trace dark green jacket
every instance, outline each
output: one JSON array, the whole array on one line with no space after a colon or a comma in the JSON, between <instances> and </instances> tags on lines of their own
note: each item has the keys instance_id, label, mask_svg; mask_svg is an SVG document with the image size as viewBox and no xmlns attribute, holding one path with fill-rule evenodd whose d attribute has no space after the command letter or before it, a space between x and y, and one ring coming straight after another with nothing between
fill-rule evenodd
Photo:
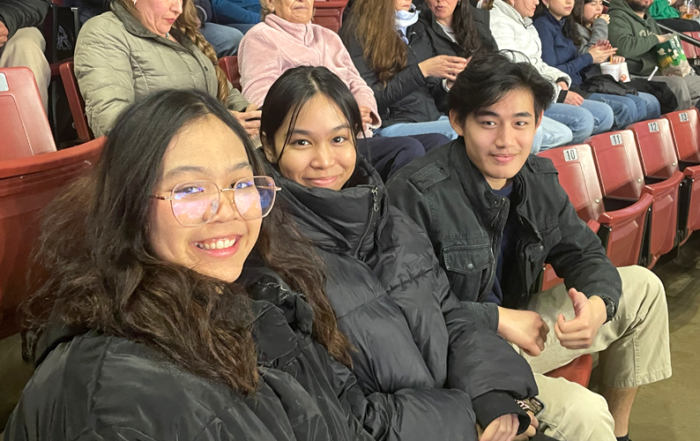
<instances>
[{"instance_id":1,"label":"dark green jacket","mask_svg":"<svg viewBox=\"0 0 700 441\"><path fill-rule=\"evenodd\" d=\"M680 18L680 14L678 10L673 7L669 4L668 0L654 0L647 13L652 16L656 20Z\"/></svg>"},{"instance_id":2,"label":"dark green jacket","mask_svg":"<svg viewBox=\"0 0 700 441\"><path fill-rule=\"evenodd\" d=\"M626 0L611 0L609 11L611 21L608 29L610 44L618 49L617 55L625 57L631 74L649 76L657 65L657 60L654 50L659 41L656 36L663 33L653 18L647 13L644 18L639 17L628 4Z\"/></svg>"},{"instance_id":3,"label":"dark green jacket","mask_svg":"<svg viewBox=\"0 0 700 441\"><path fill-rule=\"evenodd\" d=\"M493 289L503 232L510 210L510 199L495 195L481 173L468 158L462 137L432 151L398 171L387 184L391 203L413 219L428 235L441 266L446 271L452 292L469 307L476 311L487 326L496 331L498 324L498 310L494 303L483 303ZM621 281L618 273L607 257L599 239L578 216L558 180L557 172L550 160L531 155L513 181L513 195L517 203L518 228L509 235L517 251L518 261L504 271L500 283L504 296L503 307L521 309L527 306L531 290L545 263L550 263L569 289L574 287L588 296L597 295L613 306L618 304L621 293Z\"/></svg>"},{"instance_id":4,"label":"dark green jacket","mask_svg":"<svg viewBox=\"0 0 700 441\"><path fill-rule=\"evenodd\" d=\"M22 28L40 26L43 22L48 10L48 2L45 0L2 0L0 3L0 21L3 22L8 29L10 38L15 34L17 30Z\"/></svg>"}]
</instances>

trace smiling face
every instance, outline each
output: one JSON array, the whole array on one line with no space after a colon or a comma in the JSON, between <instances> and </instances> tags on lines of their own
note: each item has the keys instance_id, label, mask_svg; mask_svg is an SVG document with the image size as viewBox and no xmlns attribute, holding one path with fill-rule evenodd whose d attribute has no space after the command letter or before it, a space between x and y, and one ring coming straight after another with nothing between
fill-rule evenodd
<instances>
[{"instance_id":1,"label":"smiling face","mask_svg":"<svg viewBox=\"0 0 700 441\"><path fill-rule=\"evenodd\" d=\"M138 0L134 5L139 14L139 20L147 29L156 34L164 37L171 29L177 19L183 11L183 0Z\"/></svg>"},{"instance_id":2,"label":"smiling face","mask_svg":"<svg viewBox=\"0 0 700 441\"><path fill-rule=\"evenodd\" d=\"M465 146L469 159L481 172L492 189L501 189L520 171L530 153L534 136L539 124L535 120L535 114L533 96L529 90L517 89L509 92L493 105L470 113L462 123L458 121L455 112L450 112L450 119L453 127L458 134L464 137Z\"/></svg>"},{"instance_id":3,"label":"smiling face","mask_svg":"<svg viewBox=\"0 0 700 441\"><path fill-rule=\"evenodd\" d=\"M602 0L594 0L589 3L585 3L583 7L583 19L585 23L589 24L593 24L596 18L597 18L602 14L603 10Z\"/></svg>"},{"instance_id":4,"label":"smiling face","mask_svg":"<svg viewBox=\"0 0 700 441\"><path fill-rule=\"evenodd\" d=\"M560 20L564 17L569 16L573 9L574 4L574 0L545 0L549 8L550 13L556 18Z\"/></svg>"},{"instance_id":5,"label":"smiling face","mask_svg":"<svg viewBox=\"0 0 700 441\"><path fill-rule=\"evenodd\" d=\"M341 189L353 174L357 158L350 125L338 106L325 95L317 94L301 108L288 143L282 150L287 136L291 114L287 116L274 138L274 147L266 142L266 155L271 162L277 161L283 176L303 186L311 188L328 188L336 191ZM278 157L282 151L282 157Z\"/></svg>"},{"instance_id":6,"label":"smiling face","mask_svg":"<svg viewBox=\"0 0 700 441\"><path fill-rule=\"evenodd\" d=\"M444 25L451 26L452 20L453 15L458 2L458 0L427 0L427 4L429 8L438 22Z\"/></svg>"},{"instance_id":7,"label":"smiling face","mask_svg":"<svg viewBox=\"0 0 700 441\"><path fill-rule=\"evenodd\" d=\"M248 220L243 219L230 201L233 196L227 192L221 195L220 208L207 224L192 226L183 226L176 220L169 201L153 199L149 217L149 237L152 248L160 259L192 269L200 273L228 282L233 282L239 277L244 263L257 240L260 230L262 219ZM224 190L240 179L254 176L243 143L228 126L211 114L182 128L173 138L163 158L162 174L151 194L169 196L176 185L193 181L212 181Z\"/></svg>"},{"instance_id":8,"label":"smiling face","mask_svg":"<svg viewBox=\"0 0 700 441\"><path fill-rule=\"evenodd\" d=\"M395 0L395 7L396 11L400 11L402 10L406 11L410 10L412 4L412 0Z\"/></svg>"},{"instance_id":9,"label":"smiling face","mask_svg":"<svg viewBox=\"0 0 700 441\"><path fill-rule=\"evenodd\" d=\"M520 15L524 18L532 17L534 15L536 8L539 3L539 0L507 0L516 10Z\"/></svg>"},{"instance_id":10,"label":"smiling face","mask_svg":"<svg viewBox=\"0 0 700 441\"><path fill-rule=\"evenodd\" d=\"M312 21L311 20L313 15L313 0L267 0L268 9L277 16L289 22L299 24L306 24Z\"/></svg>"}]
</instances>

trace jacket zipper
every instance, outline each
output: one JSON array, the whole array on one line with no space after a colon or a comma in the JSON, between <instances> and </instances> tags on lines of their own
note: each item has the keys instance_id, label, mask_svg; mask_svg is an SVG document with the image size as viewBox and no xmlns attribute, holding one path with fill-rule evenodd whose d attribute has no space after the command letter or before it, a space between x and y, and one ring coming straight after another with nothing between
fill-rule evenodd
<instances>
[{"instance_id":1,"label":"jacket zipper","mask_svg":"<svg viewBox=\"0 0 700 441\"><path fill-rule=\"evenodd\" d=\"M371 191L373 202L373 206L370 212L368 221L364 232L362 236L354 253L354 257L359 260L359 252L362 245L372 225L372 222L374 217L374 213L379 211L378 200L377 201L378 191L378 187L374 186Z\"/></svg>"}]
</instances>

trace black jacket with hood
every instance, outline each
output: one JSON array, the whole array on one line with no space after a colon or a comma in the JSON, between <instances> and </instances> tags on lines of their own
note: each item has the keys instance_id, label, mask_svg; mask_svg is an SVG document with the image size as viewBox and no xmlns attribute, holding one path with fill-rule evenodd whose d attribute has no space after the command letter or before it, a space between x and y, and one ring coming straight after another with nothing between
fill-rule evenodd
<instances>
[{"instance_id":1,"label":"black jacket with hood","mask_svg":"<svg viewBox=\"0 0 700 441\"><path fill-rule=\"evenodd\" d=\"M357 38L354 24L351 16L350 20L341 27L339 34L351 57L355 66L362 77L373 90L377 103L379 113L383 122L383 127L398 123L416 123L436 121L442 115L438 109L437 103L446 101L447 92L439 79L424 76L418 64L434 56L433 50L425 28L420 21L407 29L407 37L409 41L407 48L407 63L406 67L385 83L380 80L377 74L370 66L369 61L364 56L364 49Z\"/></svg>"},{"instance_id":2,"label":"black jacket with hood","mask_svg":"<svg viewBox=\"0 0 700 441\"><path fill-rule=\"evenodd\" d=\"M36 27L42 24L47 13L50 1L44 0L2 0L0 3L0 21L5 24L9 32L8 38L12 38L18 29L29 27Z\"/></svg>"},{"instance_id":3,"label":"black jacket with hood","mask_svg":"<svg viewBox=\"0 0 700 441\"><path fill-rule=\"evenodd\" d=\"M215 441L322 441L335 440L372 441L371 437L353 416L340 386L351 387L356 383L348 369L337 364L322 347L311 340L312 313L310 307L297 294L287 292L269 297L272 302L253 301L253 335L257 345L260 386L253 396L245 398L224 384L199 377L165 360L152 349L124 338L102 335L94 331L79 334L60 326L52 327L43 335L38 348L37 370L27 386L7 425L4 437L5 441L66 441L89 439ZM342 378L332 378L335 369L343 374Z\"/></svg>"},{"instance_id":4,"label":"black jacket with hood","mask_svg":"<svg viewBox=\"0 0 700 441\"><path fill-rule=\"evenodd\" d=\"M279 193L280 205L290 213L302 235L312 241L325 267L328 280L326 291L338 319L339 326L357 350L352 353L353 371L367 401L359 407L366 414L356 414L375 439L408 441L441 440L476 440L472 404L478 422L484 427L503 414L519 414L521 431L528 427L529 419L516 405L515 399L536 396L537 387L528 363L496 334L475 325L472 312L464 307L451 291L446 277L433 253L428 239L408 217L389 205L384 185L375 171L360 158L348 185L340 191L306 188L281 176L276 170L270 171L283 190ZM256 271L250 268L243 271L246 279L255 280L256 276L247 271Z\"/></svg>"},{"instance_id":5,"label":"black jacket with hood","mask_svg":"<svg viewBox=\"0 0 700 441\"><path fill-rule=\"evenodd\" d=\"M517 229L510 233L510 241L515 247L515 260L504 272L500 283L504 296L503 307L526 308L534 284L546 263L550 263L569 289L574 287L588 296L597 295L616 308L621 295L621 278L606 255L599 238L579 217L558 180L557 171L550 160L531 155L514 178L511 199L495 195L481 172L470 160L462 137L433 150L400 170L387 184L394 205L404 212L428 234L434 251L447 274L453 292L480 316L484 323L495 332L498 326L498 311L495 303L482 303L493 290L504 227L511 211L510 199L515 201L514 214L518 218Z\"/></svg>"}]
</instances>

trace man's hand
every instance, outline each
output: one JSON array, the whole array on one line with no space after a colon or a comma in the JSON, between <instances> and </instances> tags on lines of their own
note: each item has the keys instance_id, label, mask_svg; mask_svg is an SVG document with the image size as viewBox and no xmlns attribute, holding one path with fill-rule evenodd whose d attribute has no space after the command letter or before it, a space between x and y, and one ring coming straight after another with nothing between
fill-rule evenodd
<instances>
[{"instance_id":1,"label":"man's hand","mask_svg":"<svg viewBox=\"0 0 700 441\"><path fill-rule=\"evenodd\" d=\"M575 92L569 90L564 101L565 104L573 105L575 106L579 106L583 103L584 99L582 96Z\"/></svg>"},{"instance_id":2,"label":"man's hand","mask_svg":"<svg viewBox=\"0 0 700 441\"><path fill-rule=\"evenodd\" d=\"M531 311L526 311L516 310L499 307L499 318L498 333L509 342L514 344L521 348L530 356L538 356L543 351L549 329L547 325L538 313Z\"/></svg>"},{"instance_id":3,"label":"man's hand","mask_svg":"<svg viewBox=\"0 0 700 441\"><path fill-rule=\"evenodd\" d=\"M251 104L247 107L245 112L241 112L231 111L231 112L241 125L246 131L251 138L259 134L260 125L261 111L257 110L257 105Z\"/></svg>"},{"instance_id":4,"label":"man's hand","mask_svg":"<svg viewBox=\"0 0 700 441\"><path fill-rule=\"evenodd\" d=\"M657 33L657 39L659 43L663 43L669 41L675 35L671 34L666 34L658 35Z\"/></svg>"},{"instance_id":5,"label":"man's hand","mask_svg":"<svg viewBox=\"0 0 700 441\"><path fill-rule=\"evenodd\" d=\"M5 24L1 21L0 22L0 48L4 46L7 42L8 40L9 31Z\"/></svg>"},{"instance_id":6,"label":"man's hand","mask_svg":"<svg viewBox=\"0 0 700 441\"><path fill-rule=\"evenodd\" d=\"M559 315L555 324L555 332L562 345L569 349L585 349L591 346L598 331L607 319L607 310L604 302L600 297L596 296L588 298L582 293L571 287L568 293L573 305L575 313L575 318L567 322L562 314Z\"/></svg>"},{"instance_id":7,"label":"man's hand","mask_svg":"<svg viewBox=\"0 0 700 441\"><path fill-rule=\"evenodd\" d=\"M539 426L539 422L531 411L527 411L528 415L529 415L531 420L530 425L527 430L523 433L515 437L513 441L526 441L536 435L536 431Z\"/></svg>"},{"instance_id":8,"label":"man's hand","mask_svg":"<svg viewBox=\"0 0 700 441\"><path fill-rule=\"evenodd\" d=\"M511 441L515 438L519 425L517 414L506 414L492 421L482 432L477 425L479 441Z\"/></svg>"},{"instance_id":9,"label":"man's hand","mask_svg":"<svg viewBox=\"0 0 700 441\"><path fill-rule=\"evenodd\" d=\"M454 56L441 55L425 60L418 65L424 77L432 77L444 79L451 81L455 81L457 75L465 69L470 59Z\"/></svg>"}]
</instances>

